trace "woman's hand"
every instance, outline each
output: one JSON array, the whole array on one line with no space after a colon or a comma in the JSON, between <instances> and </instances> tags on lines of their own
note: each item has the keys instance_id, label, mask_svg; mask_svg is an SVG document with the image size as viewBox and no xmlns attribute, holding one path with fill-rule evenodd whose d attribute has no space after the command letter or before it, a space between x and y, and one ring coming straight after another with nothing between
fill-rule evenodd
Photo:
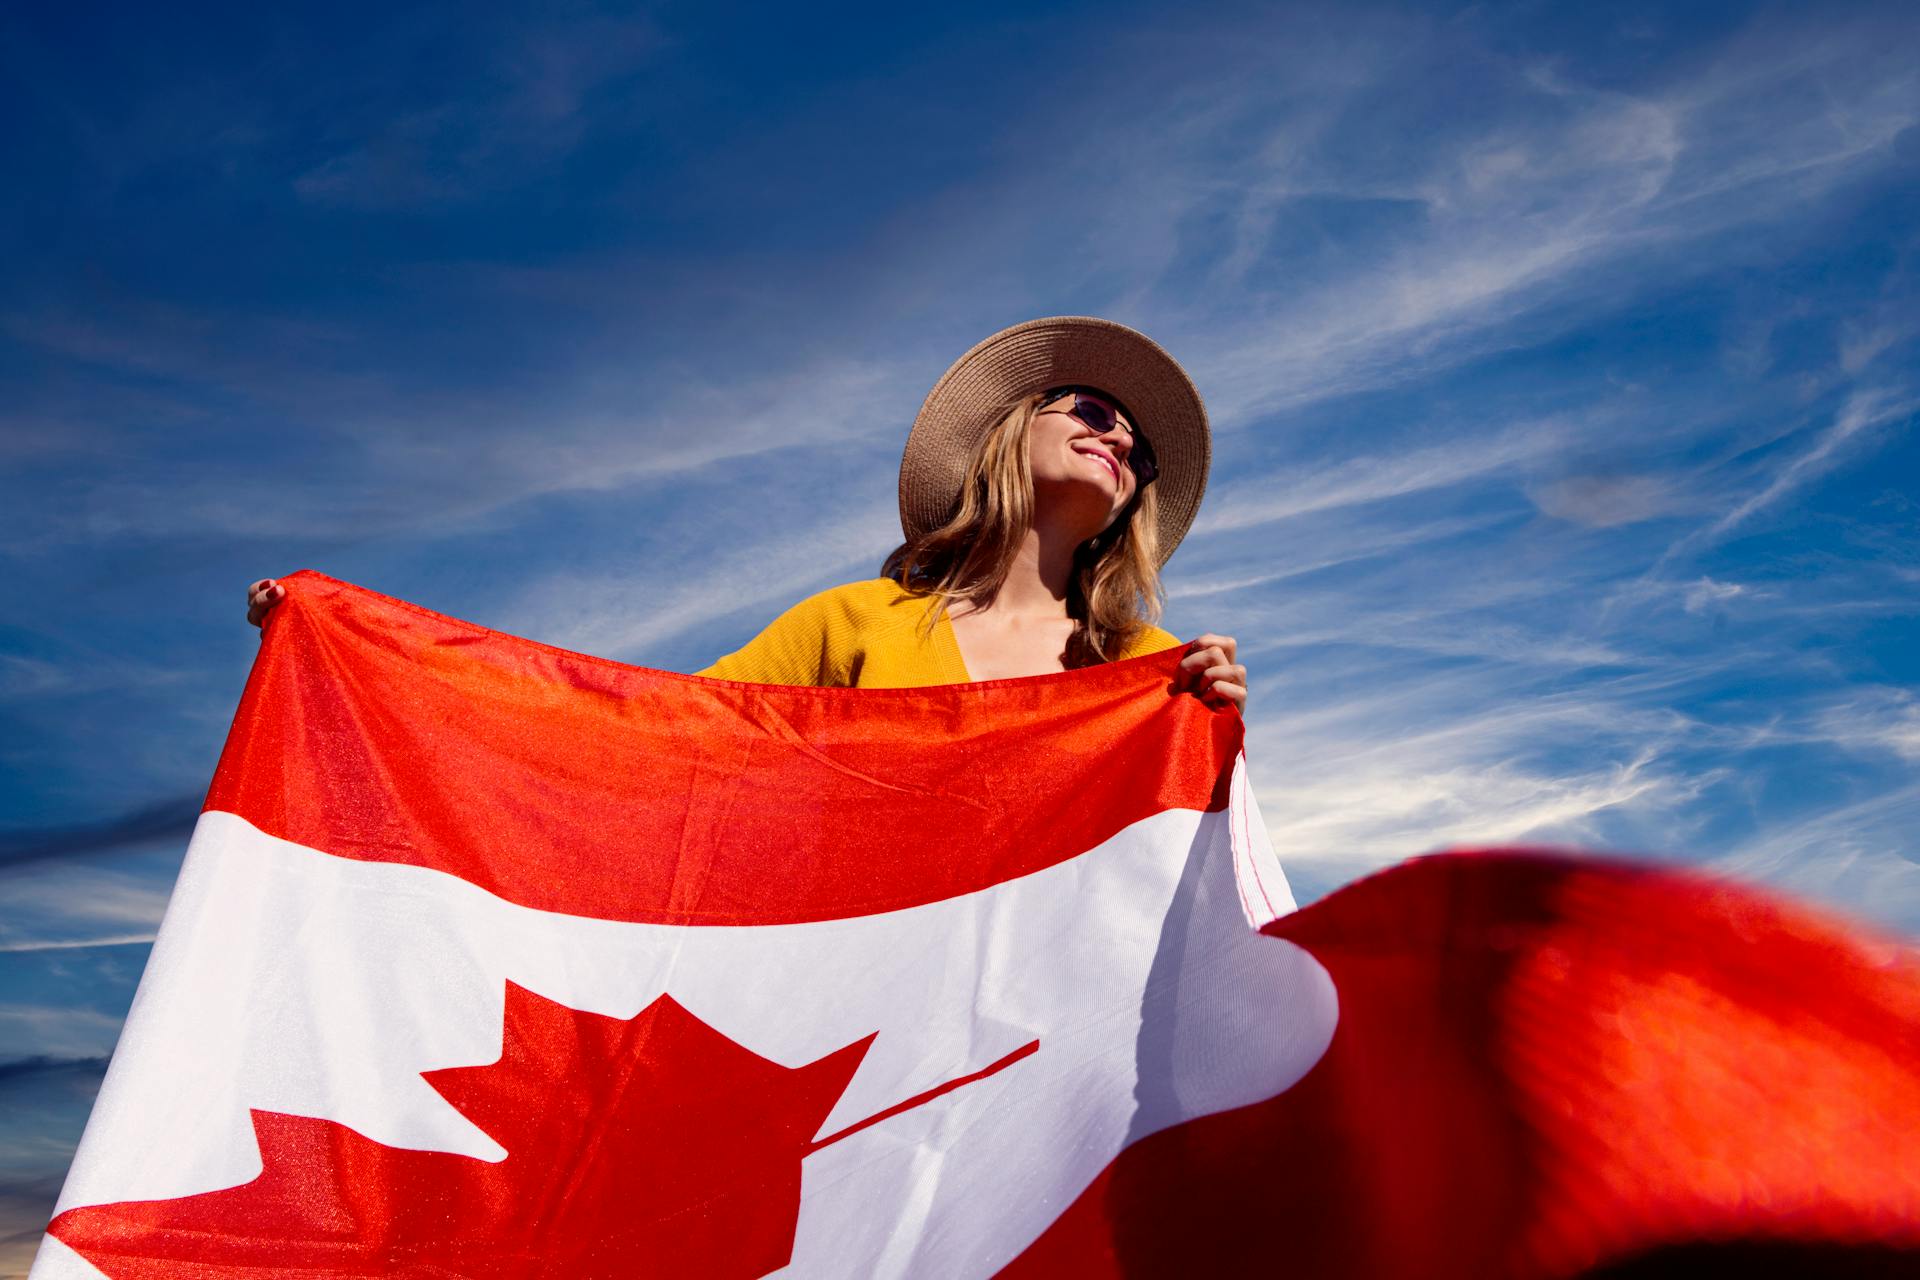
<instances>
[{"instance_id":1,"label":"woman's hand","mask_svg":"<svg viewBox=\"0 0 1920 1280\"><path fill-rule=\"evenodd\" d=\"M261 628L268 612L285 597L286 589L275 580L269 578L254 582L247 588L247 622Z\"/></svg>"},{"instance_id":2,"label":"woman's hand","mask_svg":"<svg viewBox=\"0 0 1920 1280\"><path fill-rule=\"evenodd\" d=\"M1243 714L1247 698L1247 669L1236 662L1237 645L1235 638L1205 633L1187 645L1188 652L1180 663L1183 685L1210 702L1221 698Z\"/></svg>"}]
</instances>

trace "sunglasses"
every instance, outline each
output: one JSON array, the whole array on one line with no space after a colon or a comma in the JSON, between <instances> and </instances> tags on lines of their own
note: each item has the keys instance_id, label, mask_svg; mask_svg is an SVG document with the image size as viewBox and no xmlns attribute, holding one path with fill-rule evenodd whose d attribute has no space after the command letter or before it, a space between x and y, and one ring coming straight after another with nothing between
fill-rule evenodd
<instances>
[{"instance_id":1,"label":"sunglasses","mask_svg":"<svg viewBox=\"0 0 1920 1280\"><path fill-rule=\"evenodd\" d=\"M1071 394L1073 404L1067 412L1101 435L1106 435L1118 427L1126 433L1129 443L1125 462L1135 474L1139 487L1151 483L1158 475L1157 462L1150 443L1126 421L1121 419L1119 410L1093 389L1062 387L1044 393L1043 408Z\"/></svg>"}]
</instances>

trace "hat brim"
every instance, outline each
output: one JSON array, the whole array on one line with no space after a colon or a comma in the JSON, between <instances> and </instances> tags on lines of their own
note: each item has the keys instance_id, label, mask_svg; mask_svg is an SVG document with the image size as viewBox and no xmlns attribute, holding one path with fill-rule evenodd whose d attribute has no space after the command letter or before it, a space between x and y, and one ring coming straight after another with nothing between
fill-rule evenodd
<instances>
[{"instance_id":1,"label":"hat brim","mask_svg":"<svg viewBox=\"0 0 1920 1280\"><path fill-rule=\"evenodd\" d=\"M1060 385L1090 386L1107 392L1132 411L1137 429L1151 442L1160 471L1156 481L1158 559L1163 564L1193 524L1205 491L1211 457L1210 432L1203 402L1189 375L1165 350L1144 335L1124 325L1094 317L1049 317L1026 322L990 335L959 358L935 384L916 417L903 454L899 489L902 529L910 540L943 525L955 510L974 446L991 425L994 412L1019 398Z\"/></svg>"}]
</instances>

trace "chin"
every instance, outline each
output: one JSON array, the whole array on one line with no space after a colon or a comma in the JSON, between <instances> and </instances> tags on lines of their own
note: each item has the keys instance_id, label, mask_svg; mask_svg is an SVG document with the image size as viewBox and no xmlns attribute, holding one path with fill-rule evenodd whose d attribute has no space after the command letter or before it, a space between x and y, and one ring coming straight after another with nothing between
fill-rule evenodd
<instances>
[{"instance_id":1,"label":"chin","mask_svg":"<svg viewBox=\"0 0 1920 1280\"><path fill-rule=\"evenodd\" d=\"M1112 523L1118 512L1124 509L1124 500L1118 499L1110 486L1102 485L1098 480L1083 476L1044 478L1037 475L1033 478L1036 509L1070 511L1083 515L1090 530L1085 536L1090 538Z\"/></svg>"}]
</instances>

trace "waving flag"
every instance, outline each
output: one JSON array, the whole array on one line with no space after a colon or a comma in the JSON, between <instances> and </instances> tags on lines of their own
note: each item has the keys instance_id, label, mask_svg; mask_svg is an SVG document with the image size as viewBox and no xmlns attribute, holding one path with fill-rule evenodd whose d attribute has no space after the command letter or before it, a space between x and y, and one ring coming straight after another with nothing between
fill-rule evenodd
<instances>
[{"instance_id":1,"label":"waving flag","mask_svg":"<svg viewBox=\"0 0 1920 1280\"><path fill-rule=\"evenodd\" d=\"M153 955L38 1266L42 1274L175 1275L187 1259L223 1274L405 1271L486 1275L759 1275L788 1263L812 1274L988 1274L1021 1253L1127 1144L1166 1126L1273 1097L1318 1060L1336 1020L1330 982L1308 955L1249 929L1292 906L1238 768L1239 718L1169 691L1177 654L1050 679L901 692L756 687L640 670L498 635L304 573L273 616Z\"/></svg>"},{"instance_id":2,"label":"waving flag","mask_svg":"<svg viewBox=\"0 0 1920 1280\"><path fill-rule=\"evenodd\" d=\"M1299 1275L1569 1275L1670 1243L1740 1236L1899 1250L1917 1243L1920 985L1911 958L1737 891L1604 866L1516 856L1430 860L1364 883L1297 914L1246 789L1238 717L1171 691L1176 654L1039 679L896 692L769 688L642 671L499 635L303 573L273 617L155 950L33 1275L763 1276L1144 1275L1267 1269Z\"/></svg>"}]
</instances>

